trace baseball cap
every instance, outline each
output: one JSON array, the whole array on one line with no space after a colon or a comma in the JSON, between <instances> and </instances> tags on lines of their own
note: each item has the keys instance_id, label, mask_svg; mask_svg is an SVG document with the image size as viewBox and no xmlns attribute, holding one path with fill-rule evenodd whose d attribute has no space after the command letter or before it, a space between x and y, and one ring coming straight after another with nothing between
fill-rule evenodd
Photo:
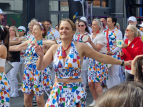
<instances>
[{"instance_id":1,"label":"baseball cap","mask_svg":"<svg viewBox=\"0 0 143 107\"><path fill-rule=\"evenodd\" d=\"M3 9L0 9L0 14L7 14L1 10Z\"/></svg>"},{"instance_id":2,"label":"baseball cap","mask_svg":"<svg viewBox=\"0 0 143 107\"><path fill-rule=\"evenodd\" d=\"M18 29L20 29L26 32L26 28L23 26L19 26Z\"/></svg>"},{"instance_id":3,"label":"baseball cap","mask_svg":"<svg viewBox=\"0 0 143 107\"><path fill-rule=\"evenodd\" d=\"M87 21L86 17L81 17L80 19L86 22L87 22Z\"/></svg>"},{"instance_id":4,"label":"baseball cap","mask_svg":"<svg viewBox=\"0 0 143 107\"><path fill-rule=\"evenodd\" d=\"M143 27L143 23L138 25L141 27Z\"/></svg>"},{"instance_id":5,"label":"baseball cap","mask_svg":"<svg viewBox=\"0 0 143 107\"><path fill-rule=\"evenodd\" d=\"M132 17L129 17L128 21L131 21L136 22L137 20L134 16L130 16Z\"/></svg>"}]
</instances>

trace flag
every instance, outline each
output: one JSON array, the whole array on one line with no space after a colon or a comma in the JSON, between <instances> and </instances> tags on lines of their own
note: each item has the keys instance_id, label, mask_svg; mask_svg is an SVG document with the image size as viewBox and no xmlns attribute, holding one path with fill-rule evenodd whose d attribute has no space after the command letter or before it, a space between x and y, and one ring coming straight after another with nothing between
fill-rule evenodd
<instances>
[{"instance_id":1,"label":"flag","mask_svg":"<svg viewBox=\"0 0 143 107\"><path fill-rule=\"evenodd\" d=\"M77 18L78 17L79 18L83 16L82 2L82 0L68 0L69 10L69 19L70 19L75 22L75 21Z\"/></svg>"}]
</instances>

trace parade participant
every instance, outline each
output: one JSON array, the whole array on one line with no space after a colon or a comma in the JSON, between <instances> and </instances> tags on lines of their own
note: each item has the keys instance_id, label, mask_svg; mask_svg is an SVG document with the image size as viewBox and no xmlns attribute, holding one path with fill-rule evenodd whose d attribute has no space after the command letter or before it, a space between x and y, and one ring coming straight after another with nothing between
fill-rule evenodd
<instances>
[{"instance_id":1,"label":"parade participant","mask_svg":"<svg viewBox=\"0 0 143 107\"><path fill-rule=\"evenodd\" d=\"M92 32L91 26L90 28L88 25L88 19L87 21L86 17L82 17L79 19L83 21L87 23L86 24L88 27L90 35Z\"/></svg>"},{"instance_id":2,"label":"parade participant","mask_svg":"<svg viewBox=\"0 0 143 107\"><path fill-rule=\"evenodd\" d=\"M79 22L78 28L79 26L79 30L80 32L76 35L74 35L74 41L82 42L82 36L87 35L90 37L90 35L87 24L85 21L81 20ZM84 57L83 65L82 70L82 77L84 84L86 90L87 79L88 77L87 73L88 75L88 62L89 62L87 57Z\"/></svg>"},{"instance_id":3,"label":"parade participant","mask_svg":"<svg viewBox=\"0 0 143 107\"><path fill-rule=\"evenodd\" d=\"M24 61L25 55L24 56L25 52L24 50L20 52L20 61L21 63L19 69L19 75L21 82L23 81L24 67L25 66L24 63L25 59ZM18 29L19 36L22 40L21 43L22 43L27 40L26 33L26 28L23 26L19 26Z\"/></svg>"},{"instance_id":4,"label":"parade participant","mask_svg":"<svg viewBox=\"0 0 143 107\"><path fill-rule=\"evenodd\" d=\"M5 73L5 66L6 58L7 60L9 53L8 55L9 51L8 53L9 47L9 34L8 29L4 28L1 26L0 29L0 107L10 107L10 101L9 103L10 99L9 97L10 85L8 79ZM3 19L4 18L2 10L0 8L0 24Z\"/></svg>"},{"instance_id":5,"label":"parade participant","mask_svg":"<svg viewBox=\"0 0 143 107\"><path fill-rule=\"evenodd\" d=\"M35 19L32 19L29 24L28 27L29 27L29 31L27 33L27 39L33 39L34 37L32 34L33 26L38 23L37 22Z\"/></svg>"},{"instance_id":6,"label":"parade participant","mask_svg":"<svg viewBox=\"0 0 143 107\"><path fill-rule=\"evenodd\" d=\"M107 78L108 69L106 64L102 63L99 62L93 59L89 58L88 75L88 82L89 88L91 92L94 99L92 103L88 106L95 106L95 100L97 99L97 95L99 98L100 96L103 92L102 86L100 85L105 85L106 87L106 80L108 77ZM91 35L91 40L90 38L88 39L89 45L90 46L95 50L101 53L102 54L106 54L107 50L106 52L106 46L107 42L106 38L102 32L103 32L102 22L98 19L94 19L92 22L92 29L93 33Z\"/></svg>"},{"instance_id":7,"label":"parade participant","mask_svg":"<svg viewBox=\"0 0 143 107\"><path fill-rule=\"evenodd\" d=\"M100 20L103 24L103 30L108 29L106 19L104 18L100 18Z\"/></svg>"},{"instance_id":8,"label":"parade participant","mask_svg":"<svg viewBox=\"0 0 143 107\"><path fill-rule=\"evenodd\" d=\"M10 61L13 67L7 74L7 76L10 82L11 91L10 92L10 96L13 97L18 97L19 96L18 91L18 85L17 74L19 69L20 63L20 51L16 50L18 51L10 51L10 55L11 55ZM15 39L19 37L18 31L16 27L15 26L11 26L9 29L10 39L10 41L14 41Z\"/></svg>"},{"instance_id":9,"label":"parade participant","mask_svg":"<svg viewBox=\"0 0 143 107\"><path fill-rule=\"evenodd\" d=\"M108 90L104 93L103 94L98 100L95 106L96 107L142 107L143 101L143 87L142 83L136 82L125 82L120 84L116 86L115 86Z\"/></svg>"},{"instance_id":10,"label":"parade participant","mask_svg":"<svg viewBox=\"0 0 143 107\"><path fill-rule=\"evenodd\" d=\"M137 21L136 17L132 16L128 18L128 21L129 25L135 25L136 26L137 25ZM140 31L141 37L142 39L143 34L143 32L141 31L137 28L138 31ZM128 38L126 37L124 33L124 40ZM143 41L143 40L142 40L142 41Z\"/></svg>"},{"instance_id":11,"label":"parade participant","mask_svg":"<svg viewBox=\"0 0 143 107\"><path fill-rule=\"evenodd\" d=\"M135 25L128 25L127 30L126 28L125 36L128 38L124 41L126 42L122 45L122 52L120 52L121 59L127 61L132 60L138 55L139 55L143 54L143 47L142 42L140 38L140 33L137 29ZM129 76L130 78L129 74L131 74L131 66L125 66L126 81L130 80Z\"/></svg>"},{"instance_id":12,"label":"parade participant","mask_svg":"<svg viewBox=\"0 0 143 107\"><path fill-rule=\"evenodd\" d=\"M115 27L116 25L117 19L114 17L110 17L110 15L107 19L107 25L108 29L106 30L104 30L104 34L107 40L107 55L109 55L116 59L120 59L119 55L119 51L122 50L118 47L116 45L117 40L123 39L122 38L122 32ZM120 84L121 80L120 82L119 71L120 71L119 67L120 69L119 65L112 65L108 70L108 74L107 87L110 88L113 86L118 85L116 84Z\"/></svg>"},{"instance_id":13,"label":"parade participant","mask_svg":"<svg viewBox=\"0 0 143 107\"><path fill-rule=\"evenodd\" d=\"M52 24L51 20L47 19L46 18L43 22L46 27L47 31L48 31L46 36L47 38L50 34L50 36L54 36L55 39L57 43L60 43L59 36L60 38L59 33L56 29L52 28Z\"/></svg>"},{"instance_id":14,"label":"parade participant","mask_svg":"<svg viewBox=\"0 0 143 107\"><path fill-rule=\"evenodd\" d=\"M126 65L130 65L130 61L125 62L120 60L115 59L109 56L101 54L94 50L90 47L87 44L74 41L73 40L73 36L75 33L76 28L74 23L69 19L64 19L59 22L59 27L60 37L62 42L63 43L54 45L47 51L45 55L44 56L43 49L43 48L37 44L35 46L35 50L36 52L39 56L39 58L36 65L38 70L42 70L45 69L53 60L53 67L56 73L56 77L55 81L56 81L54 85L49 98L46 103L45 107L68 107L69 105L73 107L85 107L86 94L85 92L84 85L82 82L81 73L81 69L84 56L86 56L90 58L95 59L100 62L104 63L119 64Z\"/></svg>"},{"instance_id":15,"label":"parade participant","mask_svg":"<svg viewBox=\"0 0 143 107\"><path fill-rule=\"evenodd\" d=\"M42 45L42 44L43 43L43 45L46 44L44 47L45 52L51 45L55 44L55 42L47 40L47 42L43 40L44 39L43 35L44 28L42 24L38 22L38 23L33 26L33 30L32 33L34 37L33 39L30 39L19 45L13 46L10 47L10 50L13 51L17 51L26 50L25 54L26 54L25 62L24 77L23 76L22 90L24 93L24 103L25 107L32 107L32 103L33 95L34 93L36 97L36 100L38 107L43 107L45 104L43 96L44 96L44 92L49 90L52 86L51 76L49 68L47 66L44 70L40 71L36 69L36 63L38 56L35 52L35 50L33 46L34 43L37 42ZM39 40L42 40L44 41L42 42L39 42Z\"/></svg>"}]
</instances>

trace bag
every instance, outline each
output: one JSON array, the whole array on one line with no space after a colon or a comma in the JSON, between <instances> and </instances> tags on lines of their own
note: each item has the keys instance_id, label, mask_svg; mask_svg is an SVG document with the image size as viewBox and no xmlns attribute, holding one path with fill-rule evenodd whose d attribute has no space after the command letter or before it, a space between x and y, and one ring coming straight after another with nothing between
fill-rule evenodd
<instances>
[{"instance_id":1,"label":"bag","mask_svg":"<svg viewBox=\"0 0 143 107\"><path fill-rule=\"evenodd\" d=\"M6 75L13 67L12 65L8 60L5 65L5 71Z\"/></svg>"}]
</instances>

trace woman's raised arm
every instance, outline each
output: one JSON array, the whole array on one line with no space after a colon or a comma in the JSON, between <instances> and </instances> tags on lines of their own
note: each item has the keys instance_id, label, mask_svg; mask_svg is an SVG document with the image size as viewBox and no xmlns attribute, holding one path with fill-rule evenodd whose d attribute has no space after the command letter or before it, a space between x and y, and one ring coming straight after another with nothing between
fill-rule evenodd
<instances>
[{"instance_id":1,"label":"woman's raised arm","mask_svg":"<svg viewBox=\"0 0 143 107\"><path fill-rule=\"evenodd\" d=\"M28 40L19 45L10 46L9 49L9 51L17 51L26 50L27 46L30 41L31 40Z\"/></svg>"}]
</instances>

